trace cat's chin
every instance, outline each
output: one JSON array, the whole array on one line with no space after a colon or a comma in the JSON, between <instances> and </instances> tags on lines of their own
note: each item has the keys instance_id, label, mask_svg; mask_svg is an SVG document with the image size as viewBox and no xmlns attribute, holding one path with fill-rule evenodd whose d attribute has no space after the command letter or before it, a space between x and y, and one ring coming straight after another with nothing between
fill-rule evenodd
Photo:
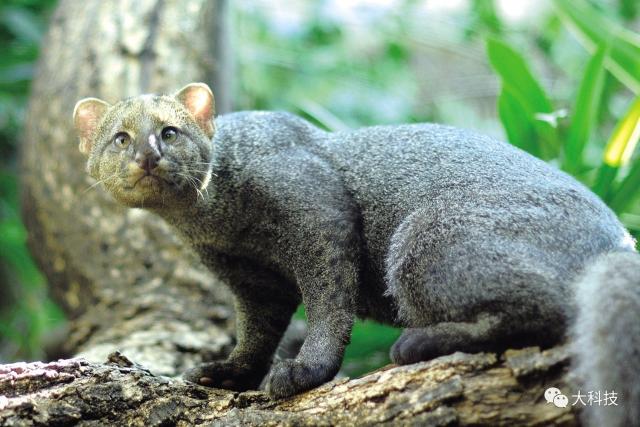
<instances>
[{"instance_id":1,"label":"cat's chin","mask_svg":"<svg viewBox=\"0 0 640 427\"><path fill-rule=\"evenodd\" d=\"M155 207L159 207L166 203L166 198L164 201L163 198L156 194L142 195L144 194L125 194L127 195L119 194L112 194L113 198L120 204L126 207L131 208L139 208L146 209Z\"/></svg>"},{"instance_id":2,"label":"cat's chin","mask_svg":"<svg viewBox=\"0 0 640 427\"><path fill-rule=\"evenodd\" d=\"M113 198L119 203L130 208L147 208L160 207L171 202L176 197L175 192L170 189L170 185L155 177L146 176L137 181L134 186L129 186L112 189L108 189Z\"/></svg>"},{"instance_id":3,"label":"cat's chin","mask_svg":"<svg viewBox=\"0 0 640 427\"><path fill-rule=\"evenodd\" d=\"M164 186L169 185L160 177L155 175L147 174L149 175L144 175L135 180L131 190L140 192L141 193L149 192L156 193L162 191Z\"/></svg>"},{"instance_id":4,"label":"cat's chin","mask_svg":"<svg viewBox=\"0 0 640 427\"><path fill-rule=\"evenodd\" d=\"M107 189L113 198L120 204L129 208L158 209L180 206L185 207L193 205L196 202L199 195L188 187L171 184L160 178L150 177L145 177L132 186L125 186Z\"/></svg>"}]
</instances>

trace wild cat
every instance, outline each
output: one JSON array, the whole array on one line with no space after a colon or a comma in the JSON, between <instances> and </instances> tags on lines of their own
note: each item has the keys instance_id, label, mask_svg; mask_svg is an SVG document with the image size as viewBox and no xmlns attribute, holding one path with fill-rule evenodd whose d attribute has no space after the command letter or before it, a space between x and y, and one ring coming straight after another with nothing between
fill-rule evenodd
<instances>
[{"instance_id":1,"label":"wild cat","mask_svg":"<svg viewBox=\"0 0 640 427\"><path fill-rule=\"evenodd\" d=\"M527 345L551 346L570 335L576 358L576 368L590 390L616 390L621 405L613 408L593 407L589 418L593 425L638 425L640 421L640 260L631 237L612 212L595 195L571 177L505 143L464 130L433 124L370 127L348 132L326 132L291 114L272 112L239 112L218 117L214 126L214 96L207 85L194 82L172 95L145 95L110 104L94 98L81 99L75 107L74 122L80 138L80 150L88 156L88 170L122 205L146 208L164 218L236 295L237 345L227 360L208 362L186 373L186 379L209 386L241 390L256 388L266 374L267 390L275 397L289 396L329 381L339 369L356 316L407 328L390 351L393 362L407 364L458 351L473 352ZM299 303L305 304L310 331L297 357L272 364L272 354Z\"/></svg>"}]
</instances>

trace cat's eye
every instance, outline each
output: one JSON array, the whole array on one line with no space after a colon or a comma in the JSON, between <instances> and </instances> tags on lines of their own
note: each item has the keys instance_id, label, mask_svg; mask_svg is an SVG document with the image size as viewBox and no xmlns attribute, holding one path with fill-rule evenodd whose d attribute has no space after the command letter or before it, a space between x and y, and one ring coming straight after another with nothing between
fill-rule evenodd
<instances>
[{"instance_id":1,"label":"cat's eye","mask_svg":"<svg viewBox=\"0 0 640 427\"><path fill-rule=\"evenodd\" d=\"M114 138L113 143L118 149L123 149L127 147L129 145L130 141L130 137L127 133L123 132L120 132L116 134Z\"/></svg>"},{"instance_id":2,"label":"cat's eye","mask_svg":"<svg viewBox=\"0 0 640 427\"><path fill-rule=\"evenodd\" d=\"M176 128L171 126L170 126L163 128L161 134L162 141L165 142L170 143L175 141L177 137L178 132Z\"/></svg>"}]
</instances>

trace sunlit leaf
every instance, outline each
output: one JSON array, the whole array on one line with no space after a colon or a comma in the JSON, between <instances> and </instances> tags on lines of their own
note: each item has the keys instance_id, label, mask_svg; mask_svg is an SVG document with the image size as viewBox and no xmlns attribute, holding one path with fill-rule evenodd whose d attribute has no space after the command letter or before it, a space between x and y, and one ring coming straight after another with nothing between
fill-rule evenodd
<instances>
[{"instance_id":1,"label":"sunlit leaf","mask_svg":"<svg viewBox=\"0 0 640 427\"><path fill-rule=\"evenodd\" d=\"M635 148L640 137L640 97L637 97L629 109L624 116L620 119L609 140L605 149L603 157L603 163L599 170L593 190L608 202L612 196L612 186L620 168L627 164ZM621 195L618 197L629 197L633 194L627 194L626 196ZM634 192L639 189L635 188Z\"/></svg>"},{"instance_id":2,"label":"sunlit leaf","mask_svg":"<svg viewBox=\"0 0 640 427\"><path fill-rule=\"evenodd\" d=\"M637 144L640 137L640 97L637 97L627 112L618 123L611 136L605 149L604 156L604 162L608 165L614 167L619 167L627 163Z\"/></svg>"}]
</instances>

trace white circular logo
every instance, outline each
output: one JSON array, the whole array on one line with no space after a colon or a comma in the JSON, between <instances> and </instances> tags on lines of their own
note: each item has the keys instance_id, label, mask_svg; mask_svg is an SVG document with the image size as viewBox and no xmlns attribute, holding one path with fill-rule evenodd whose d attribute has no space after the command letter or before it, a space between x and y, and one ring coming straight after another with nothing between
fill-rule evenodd
<instances>
[{"instance_id":1,"label":"white circular logo","mask_svg":"<svg viewBox=\"0 0 640 427\"><path fill-rule=\"evenodd\" d=\"M563 408L567 407L568 403L568 397L562 394L561 390L554 387L550 387L545 391L544 396L547 403L552 403L559 408Z\"/></svg>"},{"instance_id":2,"label":"white circular logo","mask_svg":"<svg viewBox=\"0 0 640 427\"><path fill-rule=\"evenodd\" d=\"M553 403L555 397L562 394L560 390L559 389L554 387L551 387L546 390L544 394L545 400L549 403Z\"/></svg>"}]
</instances>

